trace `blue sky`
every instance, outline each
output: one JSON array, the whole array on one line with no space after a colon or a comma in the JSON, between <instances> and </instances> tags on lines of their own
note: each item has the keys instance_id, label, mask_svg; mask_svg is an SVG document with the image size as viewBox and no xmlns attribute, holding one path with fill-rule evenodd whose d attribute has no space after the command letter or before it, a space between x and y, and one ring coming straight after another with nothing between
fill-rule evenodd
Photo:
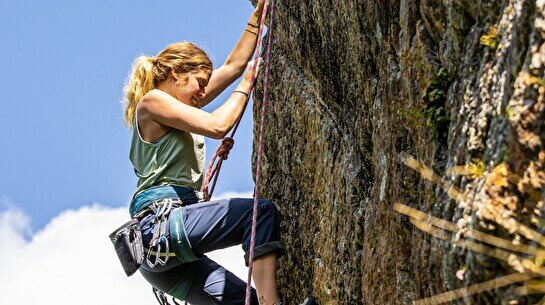
<instances>
[{"instance_id":1,"label":"blue sky","mask_svg":"<svg viewBox=\"0 0 545 305\"><path fill-rule=\"evenodd\" d=\"M154 55L172 42L184 40L195 42L208 52L217 68L221 65L240 35L253 8L247 0L177 1L107 1L101 0L31 1L1 0L0 5L0 65L2 69L0 76L0 141L2 145L0 152L0 210L15 206L29 216L31 230L40 229L53 217L68 209L74 209L97 202L110 207L126 206L134 190L136 182L128 156L130 134L123 124L122 87L133 60L140 54ZM250 169L251 142L252 138L250 104L237 134L235 147L223 168L216 193L252 191L253 187ZM205 109L212 110L219 106L228 96L224 93ZM207 140L207 160L217 147L217 141Z\"/></svg>"}]
</instances>

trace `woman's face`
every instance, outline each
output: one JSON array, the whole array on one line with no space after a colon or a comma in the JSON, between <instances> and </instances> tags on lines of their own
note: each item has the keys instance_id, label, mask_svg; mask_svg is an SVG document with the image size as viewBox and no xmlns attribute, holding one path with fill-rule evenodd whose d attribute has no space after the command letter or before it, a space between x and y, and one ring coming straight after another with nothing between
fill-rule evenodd
<instances>
[{"instance_id":1,"label":"woman's face","mask_svg":"<svg viewBox=\"0 0 545 305\"><path fill-rule=\"evenodd\" d=\"M188 105L193 106L198 106L198 100L204 98L205 94L205 87L207 86L210 76L209 70L203 69L202 70L186 73L188 74L182 75L178 74L179 83L175 85L176 91L176 97L182 102Z\"/></svg>"}]
</instances>

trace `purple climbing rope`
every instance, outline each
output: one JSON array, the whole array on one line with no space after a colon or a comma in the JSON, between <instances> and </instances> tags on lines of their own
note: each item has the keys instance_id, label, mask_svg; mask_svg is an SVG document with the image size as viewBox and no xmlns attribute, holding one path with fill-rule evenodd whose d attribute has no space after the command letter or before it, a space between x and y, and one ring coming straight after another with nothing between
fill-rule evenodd
<instances>
[{"instance_id":1,"label":"purple climbing rope","mask_svg":"<svg viewBox=\"0 0 545 305\"><path fill-rule=\"evenodd\" d=\"M230 136L224 138L212 157L206 172L201 191L203 192L204 200L209 201L212 197L223 161L227 159L230 151L234 144L234 136L239 126L242 116L247 106L247 102L243 108L242 113L237 120L231 133ZM262 35L268 8L269 0L266 0L262 14L260 24L256 46L253 56L254 63L256 63L259 57L260 49L262 42ZM254 70L251 79L250 96L246 97L249 100L253 92L255 85L255 81L257 77L257 70ZM266 67L265 76L265 80L268 80L267 69ZM271 32L272 26L272 15L271 18L271 24L269 27L269 32ZM267 49L268 53L270 50L270 46L268 42ZM268 66L268 60L264 65ZM269 42L271 39L269 35Z\"/></svg>"},{"instance_id":2,"label":"purple climbing rope","mask_svg":"<svg viewBox=\"0 0 545 305\"><path fill-rule=\"evenodd\" d=\"M263 86L264 88L262 104L261 119L259 135L255 182L254 195L254 200L251 235L249 254L249 266L246 291L246 296L245 305L250 305L251 285L251 279L253 268L253 260L255 243L257 216L259 197L259 185L261 173L263 146L264 131L265 125L266 108L268 100L268 86L270 71L270 62L274 17L274 1L270 0L270 21L268 29L268 37L265 62L264 82ZM261 31L264 25L267 11L269 4L269 0L266 0L261 22L260 31ZM258 51L256 47L256 55Z\"/></svg>"},{"instance_id":3,"label":"purple climbing rope","mask_svg":"<svg viewBox=\"0 0 545 305\"><path fill-rule=\"evenodd\" d=\"M262 165L263 139L265 124L266 108L268 100L268 86L270 71L271 48L273 36L272 35L274 15L274 5L273 0L266 0L264 6L261 18L256 48L253 57L255 64L258 60L263 37L263 31L268 10L270 5L270 23L268 29L268 39L266 49L264 80L264 90L262 104L261 119L259 136L254 195L251 235L249 254L249 266L247 282L245 304L250 305L251 287L251 279L253 268L253 260L255 243L257 216L259 197L259 185ZM225 137L213 156L207 170L203 184L202 190L206 201L210 200L214 190L215 186L223 161L227 159L230 150L233 146L234 142L233 138L239 126L242 114L238 119L229 137ZM251 78L250 97L253 93L257 76L256 69ZM246 104L242 112L245 112ZM212 181L210 190L208 189Z\"/></svg>"}]
</instances>

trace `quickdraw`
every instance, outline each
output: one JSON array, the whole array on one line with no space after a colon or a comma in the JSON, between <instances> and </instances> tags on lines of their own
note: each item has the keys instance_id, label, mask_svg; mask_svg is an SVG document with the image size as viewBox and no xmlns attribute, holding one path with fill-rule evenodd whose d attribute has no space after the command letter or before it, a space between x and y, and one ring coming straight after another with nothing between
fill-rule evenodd
<instances>
[{"instance_id":1,"label":"quickdraw","mask_svg":"<svg viewBox=\"0 0 545 305\"><path fill-rule=\"evenodd\" d=\"M173 205L173 199L167 198L160 202L155 202L149 207L155 215L151 222L153 226L153 233L149 249L146 256L146 262L150 268L153 268L159 264L164 267L169 259L169 241L167 237L168 217ZM164 252L166 253L163 260L161 254L162 246L164 246ZM152 259L153 255L155 259Z\"/></svg>"}]
</instances>

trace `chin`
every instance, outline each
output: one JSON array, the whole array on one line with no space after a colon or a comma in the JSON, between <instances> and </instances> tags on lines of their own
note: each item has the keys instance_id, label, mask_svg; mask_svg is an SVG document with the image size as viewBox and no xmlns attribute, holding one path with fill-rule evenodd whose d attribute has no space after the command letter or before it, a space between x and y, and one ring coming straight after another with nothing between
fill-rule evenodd
<instances>
[{"instance_id":1,"label":"chin","mask_svg":"<svg viewBox=\"0 0 545 305\"><path fill-rule=\"evenodd\" d=\"M180 101L184 104L185 104L189 106L196 107L197 103L197 101L195 99L191 98L186 100L181 100L180 98Z\"/></svg>"}]
</instances>

